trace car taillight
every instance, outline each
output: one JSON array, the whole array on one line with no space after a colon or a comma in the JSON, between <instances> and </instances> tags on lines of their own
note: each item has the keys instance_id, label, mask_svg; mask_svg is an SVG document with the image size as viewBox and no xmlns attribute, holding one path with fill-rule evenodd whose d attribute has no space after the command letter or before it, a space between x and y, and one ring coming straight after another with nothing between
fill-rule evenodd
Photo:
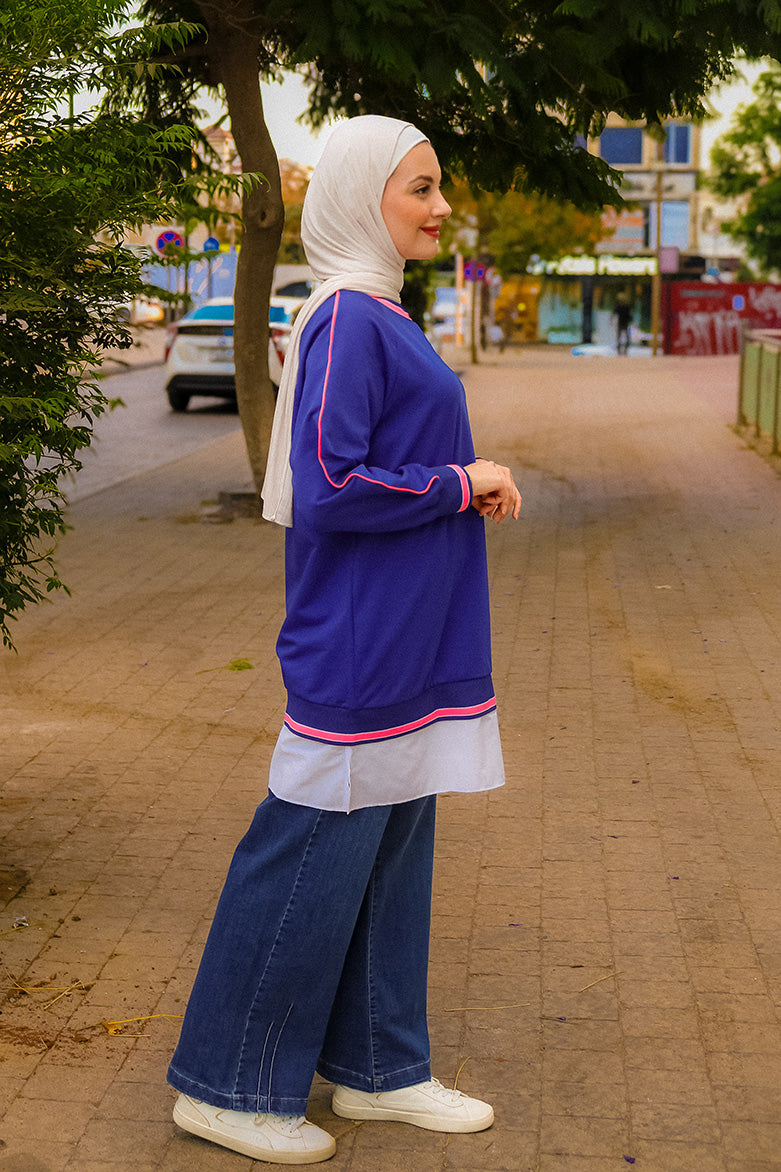
<instances>
[{"instance_id":1,"label":"car taillight","mask_svg":"<svg viewBox=\"0 0 781 1172\"><path fill-rule=\"evenodd\" d=\"M172 347L176 338L178 330L178 326L176 323L172 323L167 326L164 356L164 361L167 361Z\"/></svg>"},{"instance_id":2,"label":"car taillight","mask_svg":"<svg viewBox=\"0 0 781 1172\"><path fill-rule=\"evenodd\" d=\"M276 329L272 326L270 330L272 341L280 363L283 364L285 357L289 335L287 330Z\"/></svg>"}]
</instances>

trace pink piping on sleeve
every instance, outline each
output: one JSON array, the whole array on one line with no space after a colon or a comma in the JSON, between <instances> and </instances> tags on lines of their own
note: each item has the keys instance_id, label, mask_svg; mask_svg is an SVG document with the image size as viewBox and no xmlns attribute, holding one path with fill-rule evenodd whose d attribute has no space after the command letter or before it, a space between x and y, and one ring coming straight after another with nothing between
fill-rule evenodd
<instances>
[{"instance_id":1,"label":"pink piping on sleeve","mask_svg":"<svg viewBox=\"0 0 781 1172\"><path fill-rule=\"evenodd\" d=\"M334 744L352 745L379 740L406 734L443 719L458 719L469 718L485 714L496 708L496 698L492 698L480 704L466 707L437 709L427 715L409 723L385 729L359 733L339 733L316 729L296 721L286 712L283 722L294 732L317 739L324 740Z\"/></svg>"},{"instance_id":2,"label":"pink piping on sleeve","mask_svg":"<svg viewBox=\"0 0 781 1172\"><path fill-rule=\"evenodd\" d=\"M471 484L468 476L464 469L458 465L452 464L448 466L458 474L462 490L462 502L458 511L461 512L466 510L469 506L471 502Z\"/></svg>"},{"instance_id":3,"label":"pink piping on sleeve","mask_svg":"<svg viewBox=\"0 0 781 1172\"><path fill-rule=\"evenodd\" d=\"M340 484L332 479L327 470L322 453L322 425L332 358L335 328L340 296L340 291L336 291L329 338L328 355L321 402L321 406L318 418L318 461L325 477L329 484L337 490L343 488L354 477L393 491L406 492L415 495L424 495L439 478L438 474L432 476L427 485L420 490L399 486L390 485L380 479L372 478L356 472L350 472Z\"/></svg>"}]
</instances>

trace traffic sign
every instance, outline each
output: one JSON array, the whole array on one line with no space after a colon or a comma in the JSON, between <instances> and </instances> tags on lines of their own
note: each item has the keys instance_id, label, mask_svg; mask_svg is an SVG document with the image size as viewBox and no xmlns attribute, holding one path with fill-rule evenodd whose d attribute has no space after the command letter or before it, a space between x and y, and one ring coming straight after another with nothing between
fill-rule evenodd
<instances>
[{"instance_id":1,"label":"traffic sign","mask_svg":"<svg viewBox=\"0 0 781 1172\"><path fill-rule=\"evenodd\" d=\"M466 262L464 265L464 279L467 281L484 281L486 274L486 265L473 262Z\"/></svg>"},{"instance_id":2,"label":"traffic sign","mask_svg":"<svg viewBox=\"0 0 781 1172\"><path fill-rule=\"evenodd\" d=\"M220 245L218 240L214 237L210 237L203 243L203 249L205 252L212 251L219 251Z\"/></svg>"},{"instance_id":3,"label":"traffic sign","mask_svg":"<svg viewBox=\"0 0 781 1172\"><path fill-rule=\"evenodd\" d=\"M163 253L166 248L171 245L178 247L184 247L184 242L182 236L177 230L165 230L158 235L156 242L156 248L159 253Z\"/></svg>"}]
</instances>

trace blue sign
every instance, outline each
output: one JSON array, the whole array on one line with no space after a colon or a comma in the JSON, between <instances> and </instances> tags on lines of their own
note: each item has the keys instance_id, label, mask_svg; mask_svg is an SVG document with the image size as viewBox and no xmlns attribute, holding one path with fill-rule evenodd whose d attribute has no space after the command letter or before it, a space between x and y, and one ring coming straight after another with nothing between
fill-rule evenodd
<instances>
[{"instance_id":1,"label":"blue sign","mask_svg":"<svg viewBox=\"0 0 781 1172\"><path fill-rule=\"evenodd\" d=\"M732 309L739 312L745 309L745 297L741 294L735 294L732 299Z\"/></svg>"},{"instance_id":2,"label":"blue sign","mask_svg":"<svg viewBox=\"0 0 781 1172\"><path fill-rule=\"evenodd\" d=\"M220 245L218 240L214 237L210 237L204 242L203 251L207 252L210 251L219 251Z\"/></svg>"}]
</instances>

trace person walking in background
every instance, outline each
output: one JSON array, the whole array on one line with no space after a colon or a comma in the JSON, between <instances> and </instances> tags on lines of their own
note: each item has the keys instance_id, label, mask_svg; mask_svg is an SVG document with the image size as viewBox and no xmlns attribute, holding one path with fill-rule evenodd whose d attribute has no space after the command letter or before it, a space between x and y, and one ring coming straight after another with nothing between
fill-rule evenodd
<instances>
[{"instance_id":1,"label":"person walking in background","mask_svg":"<svg viewBox=\"0 0 781 1172\"><path fill-rule=\"evenodd\" d=\"M622 292L617 295L614 315L616 319L617 337L617 351L619 355L627 355L629 346L629 332L632 320L632 307L630 297L626 292Z\"/></svg>"},{"instance_id":2,"label":"person walking in background","mask_svg":"<svg viewBox=\"0 0 781 1172\"><path fill-rule=\"evenodd\" d=\"M504 779L491 671L484 519L518 518L522 500L508 468L474 456L463 387L398 303L405 261L434 259L441 223L449 214L435 152L425 136L409 123L367 115L340 123L326 145L306 195L301 232L309 263L320 283L296 320L280 388L264 489L264 517L286 527L286 615L277 646L287 693L287 714L270 765L269 790L231 863L167 1077L179 1093L173 1118L185 1130L256 1159L288 1164L324 1161L335 1152L334 1138L305 1118L314 1072L333 1083L334 1114L356 1120L398 1120L436 1131L467 1132L491 1127L494 1112L487 1103L446 1088L431 1076L426 997L436 794L498 788Z\"/></svg>"}]
</instances>

